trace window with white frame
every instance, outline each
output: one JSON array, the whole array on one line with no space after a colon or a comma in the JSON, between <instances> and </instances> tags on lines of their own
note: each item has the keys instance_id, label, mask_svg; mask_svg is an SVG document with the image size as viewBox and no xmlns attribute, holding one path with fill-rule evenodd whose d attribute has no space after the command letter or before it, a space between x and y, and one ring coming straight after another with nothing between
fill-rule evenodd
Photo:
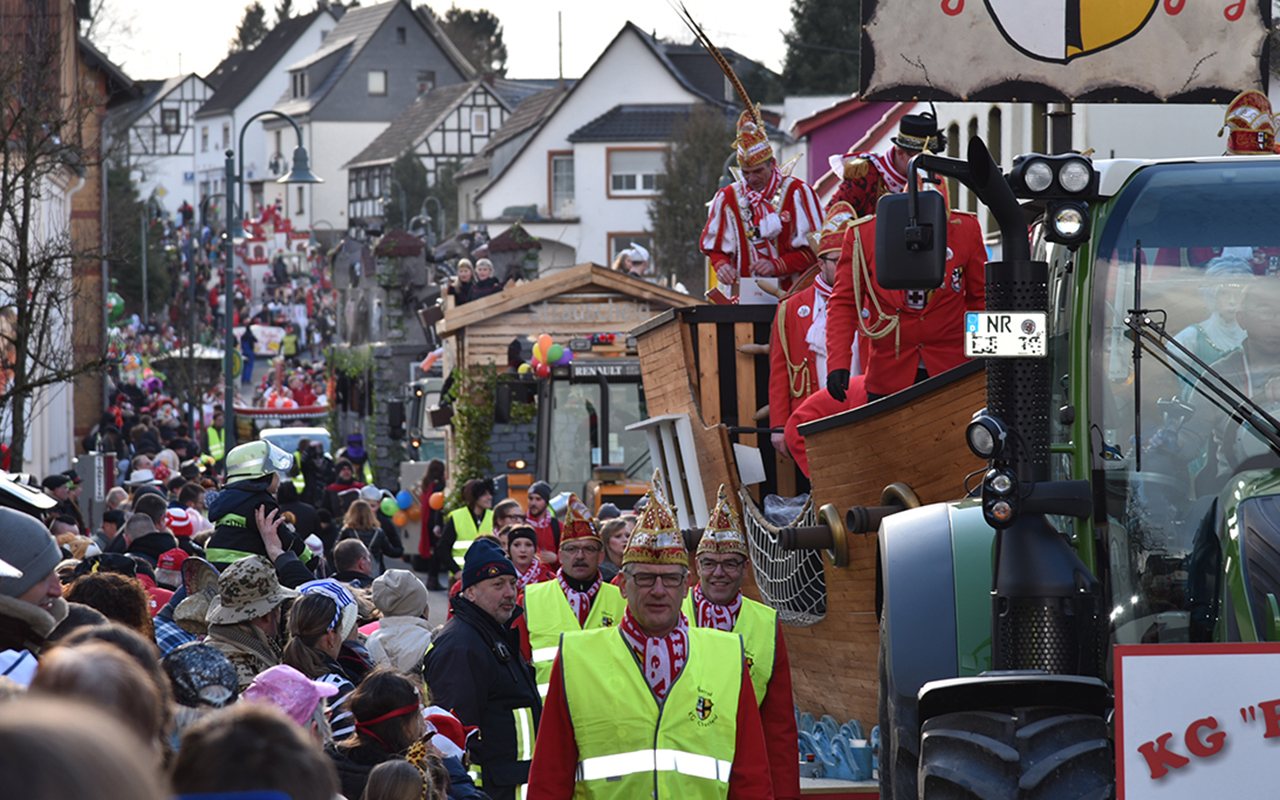
<instances>
[{"instance_id":1,"label":"window with white frame","mask_svg":"<svg viewBox=\"0 0 1280 800\"><path fill-rule=\"evenodd\" d=\"M209 137L208 126L201 126L201 152L207 152L208 150Z\"/></svg>"},{"instance_id":2,"label":"window with white frame","mask_svg":"<svg viewBox=\"0 0 1280 800\"><path fill-rule=\"evenodd\" d=\"M175 108L173 109L161 109L161 128L163 133L168 134L177 134L180 130L180 110Z\"/></svg>"},{"instance_id":3,"label":"window with white frame","mask_svg":"<svg viewBox=\"0 0 1280 800\"><path fill-rule=\"evenodd\" d=\"M229 149L232 147L231 136L231 128L230 124L224 122L222 126L222 140L224 149Z\"/></svg>"},{"instance_id":4,"label":"window with white frame","mask_svg":"<svg viewBox=\"0 0 1280 800\"><path fill-rule=\"evenodd\" d=\"M552 217L572 216L575 196L574 163L573 154L552 155L551 160L551 206L549 210Z\"/></svg>"},{"instance_id":5,"label":"window with white frame","mask_svg":"<svg viewBox=\"0 0 1280 800\"><path fill-rule=\"evenodd\" d=\"M307 77L305 72L301 71L293 74L291 79L292 95L295 98L302 98L307 96Z\"/></svg>"},{"instance_id":6,"label":"window with white frame","mask_svg":"<svg viewBox=\"0 0 1280 800\"><path fill-rule=\"evenodd\" d=\"M473 111L471 121L471 130L472 134L481 136L488 135L489 131L489 119L487 111Z\"/></svg>"},{"instance_id":7,"label":"window with white frame","mask_svg":"<svg viewBox=\"0 0 1280 800\"><path fill-rule=\"evenodd\" d=\"M609 195L652 195L660 191L663 184L663 149L610 149L608 153L609 175Z\"/></svg>"},{"instance_id":8,"label":"window with white frame","mask_svg":"<svg viewBox=\"0 0 1280 800\"><path fill-rule=\"evenodd\" d=\"M382 96L387 94L387 70L370 70L368 73L368 95Z\"/></svg>"}]
</instances>

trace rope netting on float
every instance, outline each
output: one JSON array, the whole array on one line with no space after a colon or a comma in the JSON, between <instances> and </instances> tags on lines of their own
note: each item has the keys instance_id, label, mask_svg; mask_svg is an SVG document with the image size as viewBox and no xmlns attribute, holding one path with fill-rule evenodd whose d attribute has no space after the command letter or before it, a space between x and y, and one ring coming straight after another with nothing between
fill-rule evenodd
<instances>
[{"instance_id":1,"label":"rope netting on float","mask_svg":"<svg viewBox=\"0 0 1280 800\"><path fill-rule=\"evenodd\" d=\"M756 581L762 600L777 611L782 622L794 626L810 626L825 618L827 597L822 550L783 550L779 544L777 534L781 527L816 525L816 512L811 498L805 498L801 510L783 525L774 525L768 520L745 490L739 490L744 525ZM775 499L785 503L799 502L800 498L774 498L770 496L765 502Z\"/></svg>"}]
</instances>

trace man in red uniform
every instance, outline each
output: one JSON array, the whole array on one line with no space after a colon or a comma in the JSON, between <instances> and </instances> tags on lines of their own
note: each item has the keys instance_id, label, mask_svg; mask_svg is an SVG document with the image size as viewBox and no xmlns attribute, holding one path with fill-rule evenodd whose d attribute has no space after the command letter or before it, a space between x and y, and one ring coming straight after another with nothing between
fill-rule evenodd
<instances>
[{"instance_id":1,"label":"man in red uniform","mask_svg":"<svg viewBox=\"0 0 1280 800\"><path fill-rule=\"evenodd\" d=\"M850 350L856 329L870 350L864 385L870 402L966 362L963 350L964 313L985 308L985 274L986 252L979 223L974 215L951 210L946 235L947 258L943 285L934 290L889 291L880 287L875 276L875 218L853 223L845 234L830 305L827 329L828 369L827 388L836 401L845 401L850 375Z\"/></svg>"},{"instance_id":2,"label":"man in red uniform","mask_svg":"<svg viewBox=\"0 0 1280 800\"><path fill-rule=\"evenodd\" d=\"M798 761L795 754L776 744L798 738L789 662L777 612L768 606L744 596L741 589L750 560L748 549L737 514L728 501L725 489L721 484L718 500L697 549L696 558L699 580L684 603L684 611L692 626L715 629L742 635L766 741L774 745L768 752L774 795L777 800L798 800L800 794Z\"/></svg>"},{"instance_id":3,"label":"man in red uniform","mask_svg":"<svg viewBox=\"0 0 1280 800\"><path fill-rule=\"evenodd\" d=\"M892 138L893 146L887 154L864 152L831 157L832 168L844 176L828 204L828 208L841 201L848 203L859 218L875 214L877 201L885 194L905 192L909 161L912 157L925 150L935 153L945 148L946 138L939 132L934 114L928 112L918 115L905 115L900 122L898 135Z\"/></svg>"},{"instance_id":4,"label":"man in red uniform","mask_svg":"<svg viewBox=\"0 0 1280 800\"><path fill-rule=\"evenodd\" d=\"M662 497L660 476L655 474L652 494L623 556L623 593L628 605L620 626L565 634L553 667L536 742L527 795L530 800L568 800L572 797L675 798L727 791L727 798L770 800L774 797L763 729L740 637L710 629L691 627L680 606L687 590L688 556L672 510ZM770 743L795 758L791 741Z\"/></svg>"},{"instance_id":5,"label":"man in red uniform","mask_svg":"<svg viewBox=\"0 0 1280 800\"><path fill-rule=\"evenodd\" d=\"M720 283L730 286L745 278L780 278L779 287L789 288L791 275L801 272L812 264L813 256L807 237L819 227L822 218L820 203L814 190L802 180L782 173L778 167L763 124L754 110L748 109L740 116L735 144L742 178L719 191L713 200L708 219L700 240L700 247L710 260Z\"/></svg>"},{"instance_id":6,"label":"man in red uniform","mask_svg":"<svg viewBox=\"0 0 1280 800\"><path fill-rule=\"evenodd\" d=\"M837 203L830 208L821 230L810 238L814 240L813 249L818 253L819 271L811 285L788 296L781 301L776 312L770 342L770 373L769 396L770 426L776 429L785 427L790 416L807 398L824 385L827 369L826 328L827 310L845 227L854 219L853 209L846 203ZM771 434L773 448L789 456L782 432Z\"/></svg>"}]
</instances>

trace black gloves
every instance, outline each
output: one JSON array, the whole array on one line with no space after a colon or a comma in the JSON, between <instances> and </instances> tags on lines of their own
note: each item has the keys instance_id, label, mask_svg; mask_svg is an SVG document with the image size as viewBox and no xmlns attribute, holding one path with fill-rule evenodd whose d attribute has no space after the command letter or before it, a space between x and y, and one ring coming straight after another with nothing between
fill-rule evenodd
<instances>
[{"instance_id":1,"label":"black gloves","mask_svg":"<svg viewBox=\"0 0 1280 800\"><path fill-rule=\"evenodd\" d=\"M846 401L850 377L850 370L833 370L827 374L826 388L834 399L840 402Z\"/></svg>"}]
</instances>

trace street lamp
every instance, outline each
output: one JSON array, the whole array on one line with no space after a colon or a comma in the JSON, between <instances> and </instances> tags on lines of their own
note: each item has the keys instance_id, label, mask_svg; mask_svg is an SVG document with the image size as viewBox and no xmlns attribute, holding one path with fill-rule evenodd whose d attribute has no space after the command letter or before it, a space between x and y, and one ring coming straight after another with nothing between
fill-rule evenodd
<instances>
[{"instance_id":1,"label":"street lamp","mask_svg":"<svg viewBox=\"0 0 1280 800\"><path fill-rule=\"evenodd\" d=\"M235 446L236 428L233 399L235 390L234 383L233 360L235 349L233 326L234 300L234 249L237 239L243 241L244 235L240 220L234 218L234 204L229 201L234 187L238 184L241 209L243 213L244 187L244 135L251 123L265 116L275 116L292 124L299 142L293 153L292 168L284 175L277 179L277 183L322 183L322 179L311 172L299 125L290 115L268 109L252 116L243 125L239 134L240 157L237 170L234 151L228 149L225 154L225 179L228 198L227 227L225 234L224 295L224 330L225 334L224 371L225 385L224 389L225 447L227 451Z\"/></svg>"},{"instance_id":2,"label":"street lamp","mask_svg":"<svg viewBox=\"0 0 1280 800\"><path fill-rule=\"evenodd\" d=\"M151 208L156 207L162 214L164 211L163 207L157 199L154 190L144 202L141 217L141 267L143 306L143 325L144 329L149 323L149 311L148 282L147 273L148 269L147 262L149 219Z\"/></svg>"}]
</instances>

